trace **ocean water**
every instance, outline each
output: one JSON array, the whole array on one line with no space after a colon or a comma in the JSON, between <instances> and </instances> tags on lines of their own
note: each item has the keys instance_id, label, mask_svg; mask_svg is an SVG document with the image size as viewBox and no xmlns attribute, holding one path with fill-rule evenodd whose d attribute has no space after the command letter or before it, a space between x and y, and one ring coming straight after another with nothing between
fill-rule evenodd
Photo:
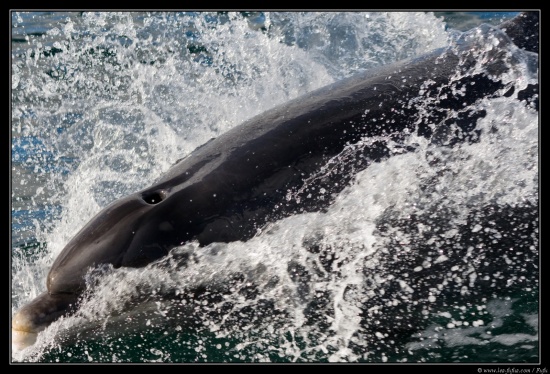
<instances>
[{"instance_id":1,"label":"ocean water","mask_svg":"<svg viewBox=\"0 0 550 374\"><path fill-rule=\"evenodd\" d=\"M325 212L299 214L274 223L247 242L216 243L200 249L196 243L187 243L162 262L140 269L101 268L89 274L89 289L77 314L58 320L41 333L33 347L11 352L11 362L99 363L104 362L216 363L239 362L467 363L537 363L541 360L539 344L539 112L513 96L500 95L470 104L487 115L472 122L477 134L475 141L436 146L415 133L407 140L416 150L388 158L361 171ZM246 12L11 12L11 313L45 290L45 278L52 263L67 242L98 211L116 199L148 186L173 164L206 141L279 104L356 73L453 45L463 32L484 23L495 25L514 16L516 12ZM538 55L510 48L517 65L503 78L520 86L538 81ZM181 296L206 284L217 292L191 300ZM195 262L182 268L172 259L180 253L194 253ZM496 46L488 43L479 58ZM464 108L448 114L457 117Z\"/></svg>"}]
</instances>

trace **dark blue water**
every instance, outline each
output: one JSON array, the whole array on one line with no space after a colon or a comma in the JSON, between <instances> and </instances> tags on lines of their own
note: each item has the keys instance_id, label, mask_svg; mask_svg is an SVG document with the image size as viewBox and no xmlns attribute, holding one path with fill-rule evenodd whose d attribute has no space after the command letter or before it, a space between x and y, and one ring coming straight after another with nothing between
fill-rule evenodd
<instances>
[{"instance_id":1,"label":"dark blue water","mask_svg":"<svg viewBox=\"0 0 550 374\"><path fill-rule=\"evenodd\" d=\"M432 166L427 145L417 145L419 151L383 162L358 175L358 179L326 213L291 217L247 243L233 243L214 248L224 255L202 254L196 267L187 269L106 270L90 283L96 294L89 295L81 314L63 319L42 333L35 346L11 355L14 362L339 362L394 363L537 363L541 360L539 344L538 223L538 207L538 113L509 97L478 102L489 114L477 124L484 135L479 143L440 153L443 164ZM95 213L115 199L149 185L175 162L209 139L276 105L355 73L448 46L462 32L483 23L497 25L517 12L357 13L248 13L154 12L106 13L66 12L12 12L11 42L11 207L12 313L45 289L45 274L64 245ZM384 248L398 248L412 238L409 217L441 216L451 223L431 245L454 246L468 253L481 253L474 262L464 257L464 270L448 269L435 296L419 300L402 292L376 299L384 279L398 279L403 290L421 281L408 266L404 252L401 261L386 262ZM495 234L495 248L476 247L475 251L456 237L462 222L488 203L507 208L512 222L527 210L517 227L495 220L485 226L502 234L518 230L516 248L530 248L524 259ZM308 305L299 298L299 286L288 272L296 264L311 272L313 260L306 243L320 237L318 245L341 260L333 273L310 276ZM175 297L194 285L214 279L233 286L223 300L195 300L192 309L200 319L194 324L182 317L191 307ZM468 297L468 292L444 292L467 279L480 282L484 255L489 256L495 251L504 253L496 263L506 267L485 275L494 280L479 297ZM390 326L403 317L415 327L386 334L360 321L378 307L385 312L379 323ZM391 208L398 207L390 236L378 233L373 228ZM136 295L149 295L143 311L132 313ZM518 70L516 80L538 79L527 67ZM425 180L437 180L429 194ZM456 213L451 219L443 214L445 208ZM274 287L267 278L280 279ZM409 305L405 316L399 305ZM363 265L375 270L363 274ZM499 123L499 132L488 130Z\"/></svg>"}]
</instances>

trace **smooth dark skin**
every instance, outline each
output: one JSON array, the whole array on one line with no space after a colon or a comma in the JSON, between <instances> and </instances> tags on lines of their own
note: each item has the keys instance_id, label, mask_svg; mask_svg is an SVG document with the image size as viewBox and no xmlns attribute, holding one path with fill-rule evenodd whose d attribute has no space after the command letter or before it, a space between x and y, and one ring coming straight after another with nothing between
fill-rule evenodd
<instances>
[{"instance_id":1,"label":"smooth dark skin","mask_svg":"<svg viewBox=\"0 0 550 374\"><path fill-rule=\"evenodd\" d=\"M447 113L484 97L502 94L503 85L481 74L455 83L467 88L465 96L455 97L441 89L458 70L474 62L469 52L477 49L475 42L463 41L458 46L460 57L448 50L438 50L424 56L358 75L320 89L253 118L201 146L174 166L152 186L114 202L97 214L66 246L55 261L47 277L47 290L17 313L12 322L13 330L38 332L60 316L75 309L80 295L85 287L84 276L90 268L103 264L111 264L115 267L141 267L167 255L172 248L197 239L201 245L250 239L265 224L301 211L318 211L326 208L333 199L286 199L287 192L303 188L305 179L315 174L330 158L340 154L345 146L361 139L382 136L398 142L408 135L406 129L437 141L432 124L445 126ZM362 149L345 169L333 176L311 183L310 187L323 187L333 194L340 192L357 172L392 154L383 140ZM538 12L517 17L503 24L519 47L538 52ZM485 66L486 70L497 75L508 69L502 61L504 46L511 43L510 39L501 36L502 42L491 52L493 58ZM428 114L422 118L410 100L420 97L438 99ZM466 112L463 118L453 118L452 123L473 123L485 113ZM528 100L538 91L538 86L533 86L523 96ZM468 136L454 140L470 141ZM465 134L472 129L464 128Z\"/></svg>"}]
</instances>

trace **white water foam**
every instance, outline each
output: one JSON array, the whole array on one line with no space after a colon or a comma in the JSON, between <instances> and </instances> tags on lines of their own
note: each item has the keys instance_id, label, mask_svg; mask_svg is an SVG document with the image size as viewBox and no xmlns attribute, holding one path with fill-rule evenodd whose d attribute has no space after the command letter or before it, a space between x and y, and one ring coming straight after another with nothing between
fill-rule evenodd
<instances>
[{"instance_id":1,"label":"white water foam","mask_svg":"<svg viewBox=\"0 0 550 374\"><path fill-rule=\"evenodd\" d=\"M284 43L267 33L253 32L246 20L235 19L211 29L205 19L190 20L211 58L210 65L195 61L179 43L163 41L164 33L140 39L141 27L157 25L168 27L165 33L174 36L177 18L146 18L142 25L127 15L97 14L87 15L77 22L68 21L62 29L50 31L49 35L73 35L78 27L88 28L92 37L85 37L85 48L103 48L115 34L134 41L125 49L114 43L116 62L109 65L108 58L88 74L84 68L87 55L77 52L59 57L59 62L73 77L65 81L32 81L33 67L42 61L27 58L23 68L14 69L14 84L28 95L39 95L44 104L33 108L46 127L63 114L78 112L80 120L47 141L55 152L79 155L78 168L67 176L53 175L47 189L60 188L51 199L63 207L62 216L45 231L36 231L37 240L48 243L47 250L34 263L16 263L14 277L18 283L13 311L42 291L46 272L65 244L99 209L116 198L148 185L174 162L204 142L268 108L364 68L387 63L439 47L448 41L443 23L432 15L411 13L370 14L272 14L265 23L277 25L272 35L284 35ZM410 137L417 151L374 164L357 176L352 185L341 193L327 212L300 214L271 224L246 243L215 244L199 249L193 242L178 250L197 254L198 262L183 268L173 266L107 270L77 315L60 319L41 333L36 344L13 357L17 360L38 360L43 352L58 346L55 337L91 321L105 321L124 309L125 303L144 289L178 294L203 283L217 286L238 272L255 281L263 298L275 301L275 307L290 313L282 328L269 322L255 342L270 345L267 332L290 333L293 339L281 341L276 350L296 359L313 356L316 351L327 352L329 361L354 361L364 358L351 351L350 344L371 346L373 341L387 339L382 332L371 331L368 339L361 341L360 305L385 282L389 274L379 273L371 290L365 284L364 266L379 270L376 222L389 207L400 207L400 218L440 204L460 214L452 218L457 224L463 222L471 207L491 202L514 205L538 201L538 113L512 98L484 99L477 104L488 112L476 125L486 136L478 143L456 146L452 152L432 147L424 138ZM233 307L222 320L206 321L209 331L225 337L234 331L223 323L247 306L255 307L256 300L237 294L243 284L230 293ZM317 331L317 325L307 323L306 306L316 295L329 296L328 332ZM484 344L471 334L483 327L462 327L445 336L446 344ZM311 252L308 242L330 251L331 265L321 263L319 256ZM510 80L536 81L528 65ZM494 342L533 341L535 336L500 336ZM437 180L433 193L426 195L422 187L431 178ZM135 57L163 60L158 64L136 63ZM303 289L301 268L309 274L309 289ZM412 293L415 287L403 278L400 282L402 289ZM156 305L158 314L168 313L169 305ZM293 340L300 336L307 341L305 349ZM423 333L426 339L437 332L430 327ZM430 161L436 156L443 160L436 168ZM170 353L159 351L159 360L166 359ZM318 333L316 340L307 338L311 332ZM353 44L350 54L343 51ZM298 269L295 276L288 266ZM261 353L256 360L267 360Z\"/></svg>"}]
</instances>

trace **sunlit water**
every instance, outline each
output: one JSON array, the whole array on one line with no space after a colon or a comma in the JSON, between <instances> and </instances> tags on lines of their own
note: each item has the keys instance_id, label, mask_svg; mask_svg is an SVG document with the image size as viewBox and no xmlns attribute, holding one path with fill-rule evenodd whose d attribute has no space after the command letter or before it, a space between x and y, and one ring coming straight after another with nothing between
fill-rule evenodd
<instances>
[{"instance_id":1,"label":"sunlit water","mask_svg":"<svg viewBox=\"0 0 550 374\"><path fill-rule=\"evenodd\" d=\"M249 241L199 247L190 242L162 261L142 269L99 268L89 276L89 289L77 314L59 320L42 332L34 346L11 354L14 361L53 362L538 362L538 311L538 112L513 97L486 98L474 104L488 114L476 123L479 140L439 147L414 134L406 142L416 150L397 155L363 169L325 212L299 214L271 224ZM209 139L274 106L355 73L448 46L465 30L482 22L476 15L458 14L452 26L439 13L271 13L227 14L177 13L12 13L12 231L12 313L44 290L47 271L66 243L96 213L113 200L148 186L178 160ZM537 55L511 49L517 64L505 78L522 86L538 81ZM203 286L210 291L194 299L185 296ZM486 20L496 25L511 13L503 13ZM181 256L190 256L194 260L180 267ZM345 161L345 154L329 167Z\"/></svg>"}]
</instances>

